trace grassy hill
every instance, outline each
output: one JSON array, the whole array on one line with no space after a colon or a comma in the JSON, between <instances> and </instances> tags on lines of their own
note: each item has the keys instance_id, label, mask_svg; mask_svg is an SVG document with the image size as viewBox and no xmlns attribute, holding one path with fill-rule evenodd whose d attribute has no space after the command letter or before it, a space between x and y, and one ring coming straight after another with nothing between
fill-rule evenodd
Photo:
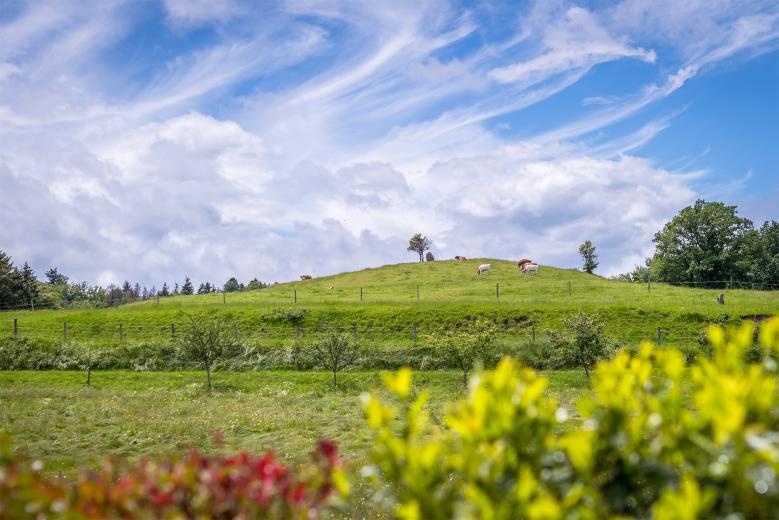
<instances>
[{"instance_id":1,"label":"grassy hill","mask_svg":"<svg viewBox=\"0 0 779 520\"><path fill-rule=\"evenodd\" d=\"M20 336L62 340L66 321L68 341L109 344L120 341L119 328L124 342L162 342L170 337L170 327L182 323L181 313L220 312L232 320L245 336L260 343L281 344L295 340L295 313L302 313L301 332L303 338L329 330L354 331L367 341L384 345L402 346L413 344L415 326L418 338L431 331L461 324L480 316L498 321L508 338L526 337L559 327L563 318L578 310L598 313L607 323L607 332L626 343L655 338L660 327L664 343L693 344L707 321L724 319L731 321L779 313L779 292L732 289L717 290L695 289L658 284L633 284L601 278L574 270L542 266L538 275L520 273L513 262L491 259L475 259L464 262L448 261L400 264L273 286L261 290L238 293L167 297L109 309L24 311L0 312L0 335L11 335L15 318ZM477 264L491 262L493 271L479 276L475 275ZM725 306L716 303L718 293L725 292Z\"/></svg>"}]
</instances>

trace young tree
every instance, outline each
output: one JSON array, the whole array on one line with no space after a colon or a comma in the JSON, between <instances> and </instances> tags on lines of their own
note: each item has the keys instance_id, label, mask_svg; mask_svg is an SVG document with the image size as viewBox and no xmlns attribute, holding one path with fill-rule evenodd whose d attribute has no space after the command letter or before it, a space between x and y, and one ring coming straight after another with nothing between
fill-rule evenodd
<instances>
[{"instance_id":1,"label":"young tree","mask_svg":"<svg viewBox=\"0 0 779 520\"><path fill-rule=\"evenodd\" d=\"M174 284L174 288L172 294L174 296L176 296L180 294L179 286L177 282Z\"/></svg>"},{"instance_id":2,"label":"young tree","mask_svg":"<svg viewBox=\"0 0 779 520\"><path fill-rule=\"evenodd\" d=\"M224 291L227 292L236 292L240 290L240 286L236 278L235 277L231 277L224 285Z\"/></svg>"},{"instance_id":3,"label":"young tree","mask_svg":"<svg viewBox=\"0 0 779 520\"><path fill-rule=\"evenodd\" d=\"M608 358L614 350L612 342L604 333L605 324L596 317L583 312L579 312L563 321L565 328L562 332L551 332L551 351L549 355L555 359L557 366L582 366L589 381L589 373L600 359Z\"/></svg>"},{"instance_id":4,"label":"young tree","mask_svg":"<svg viewBox=\"0 0 779 520\"><path fill-rule=\"evenodd\" d=\"M45 274L46 278L49 285L64 285L68 283L68 277L61 273L59 273L57 267L51 267Z\"/></svg>"},{"instance_id":5,"label":"young tree","mask_svg":"<svg viewBox=\"0 0 779 520\"><path fill-rule=\"evenodd\" d=\"M588 273L592 274L599 264L597 255L595 252L596 248L589 239L579 246L579 252L583 260L583 270Z\"/></svg>"},{"instance_id":6,"label":"young tree","mask_svg":"<svg viewBox=\"0 0 779 520\"><path fill-rule=\"evenodd\" d=\"M189 277L185 277L185 279L184 283L181 288L181 294L184 295L192 295L194 291L193 285Z\"/></svg>"},{"instance_id":7,"label":"young tree","mask_svg":"<svg viewBox=\"0 0 779 520\"><path fill-rule=\"evenodd\" d=\"M671 282L699 282L714 287L713 282L743 277L747 268L745 264L747 240L747 236L753 228L751 221L736 215L736 206L729 206L719 202L707 202L703 200L697 200L694 205L683 209L654 236L656 250L653 260L653 273L655 279Z\"/></svg>"},{"instance_id":8,"label":"young tree","mask_svg":"<svg viewBox=\"0 0 779 520\"><path fill-rule=\"evenodd\" d=\"M359 356L360 352L358 343L350 339L348 335L332 333L324 339L313 344L311 350L318 364L332 372L332 377L333 387L337 387L337 373L353 364Z\"/></svg>"},{"instance_id":9,"label":"young tree","mask_svg":"<svg viewBox=\"0 0 779 520\"><path fill-rule=\"evenodd\" d=\"M409 239L409 243L407 249L409 251L417 253L419 257L419 261L422 262L424 258L425 251L429 250L432 245L432 241L425 236L420 233L416 233Z\"/></svg>"},{"instance_id":10,"label":"young tree","mask_svg":"<svg viewBox=\"0 0 779 520\"><path fill-rule=\"evenodd\" d=\"M633 271L626 273L622 273L616 276L615 278L622 281L637 283L646 283L650 281L652 272L652 258L646 258L644 266L636 265Z\"/></svg>"},{"instance_id":11,"label":"young tree","mask_svg":"<svg viewBox=\"0 0 779 520\"><path fill-rule=\"evenodd\" d=\"M459 329L450 328L439 334L430 338L439 358L448 364L456 366L463 372L463 385L467 388L469 372L475 367L477 362L484 362L488 357L497 332L494 324L484 319L479 319L471 327Z\"/></svg>"},{"instance_id":12,"label":"young tree","mask_svg":"<svg viewBox=\"0 0 779 520\"><path fill-rule=\"evenodd\" d=\"M240 347L240 337L237 327L227 322L222 316L201 314L195 315L182 313L185 323L176 337L176 342L181 358L185 360L200 364L207 372L208 390L212 390L212 381L211 372L215 362L234 353Z\"/></svg>"}]
</instances>

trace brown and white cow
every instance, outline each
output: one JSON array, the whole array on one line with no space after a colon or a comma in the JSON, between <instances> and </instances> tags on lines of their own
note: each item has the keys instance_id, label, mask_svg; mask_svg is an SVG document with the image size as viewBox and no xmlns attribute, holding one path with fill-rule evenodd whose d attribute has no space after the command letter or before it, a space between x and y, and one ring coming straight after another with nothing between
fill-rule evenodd
<instances>
[{"instance_id":1,"label":"brown and white cow","mask_svg":"<svg viewBox=\"0 0 779 520\"><path fill-rule=\"evenodd\" d=\"M535 263L526 263L522 268L522 272L525 273L530 273L532 272L537 274L539 269L539 265Z\"/></svg>"},{"instance_id":2,"label":"brown and white cow","mask_svg":"<svg viewBox=\"0 0 779 520\"><path fill-rule=\"evenodd\" d=\"M466 261L467 259L467 258L463 256L458 255L454 257L455 260L460 261Z\"/></svg>"},{"instance_id":3,"label":"brown and white cow","mask_svg":"<svg viewBox=\"0 0 779 520\"><path fill-rule=\"evenodd\" d=\"M532 260L526 258L522 258L517 264L517 266L521 271L526 263L527 264L533 263Z\"/></svg>"},{"instance_id":4,"label":"brown and white cow","mask_svg":"<svg viewBox=\"0 0 779 520\"><path fill-rule=\"evenodd\" d=\"M300 276L301 281L307 280L311 280L313 278L312 275L306 274Z\"/></svg>"}]
</instances>

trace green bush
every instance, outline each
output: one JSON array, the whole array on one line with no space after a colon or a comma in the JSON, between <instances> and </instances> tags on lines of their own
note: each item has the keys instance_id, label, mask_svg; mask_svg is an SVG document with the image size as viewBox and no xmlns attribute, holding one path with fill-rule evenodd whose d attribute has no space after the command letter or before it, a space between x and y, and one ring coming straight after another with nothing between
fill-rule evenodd
<instances>
[{"instance_id":1,"label":"green bush","mask_svg":"<svg viewBox=\"0 0 779 520\"><path fill-rule=\"evenodd\" d=\"M689 519L700 518L775 518L779 507L779 389L775 357L779 352L779 318L764 324L760 337L763 363L748 363L747 352L753 343L752 326L726 332L718 326L710 329L713 358L699 357L689 369L680 351L644 343L636 354L621 350L612 360L599 362L593 377L593 392L578 403L579 423L565 424L571 415L546 394L547 380L510 359L503 359L495 370L473 377L468 398L451 408L443 422L432 421L426 407L427 393L414 394L410 369L384 375L385 383L400 402L394 405L383 404L376 396L366 395L363 401L367 422L374 434L373 465L363 471L377 486L376 500L398 518L421 519L468 518L586 519L625 518Z\"/></svg>"}]
</instances>

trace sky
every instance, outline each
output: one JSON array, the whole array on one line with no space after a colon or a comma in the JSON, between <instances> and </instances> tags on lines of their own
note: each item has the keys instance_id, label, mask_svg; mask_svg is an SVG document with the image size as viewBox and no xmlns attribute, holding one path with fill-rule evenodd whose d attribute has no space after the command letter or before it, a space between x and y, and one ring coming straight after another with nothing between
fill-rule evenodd
<instances>
[{"instance_id":1,"label":"sky","mask_svg":"<svg viewBox=\"0 0 779 520\"><path fill-rule=\"evenodd\" d=\"M666 0L497 2L288 0L260 2L233 0L0 0L0 247L20 265L27 260L40 276L53 265L74 279L103 284L137 281L149 286L192 280L222 283L234 275L240 280L287 281L305 273L318 276L416 259L406 248L409 236L419 231L432 239L434 257L531 258L545 265L579 267L578 245L589 238L597 246L602 276L629 270L653 252L652 237L676 212L700 198L738 205L740 214L757 222L779 218L779 4L774 1Z\"/></svg>"}]
</instances>

